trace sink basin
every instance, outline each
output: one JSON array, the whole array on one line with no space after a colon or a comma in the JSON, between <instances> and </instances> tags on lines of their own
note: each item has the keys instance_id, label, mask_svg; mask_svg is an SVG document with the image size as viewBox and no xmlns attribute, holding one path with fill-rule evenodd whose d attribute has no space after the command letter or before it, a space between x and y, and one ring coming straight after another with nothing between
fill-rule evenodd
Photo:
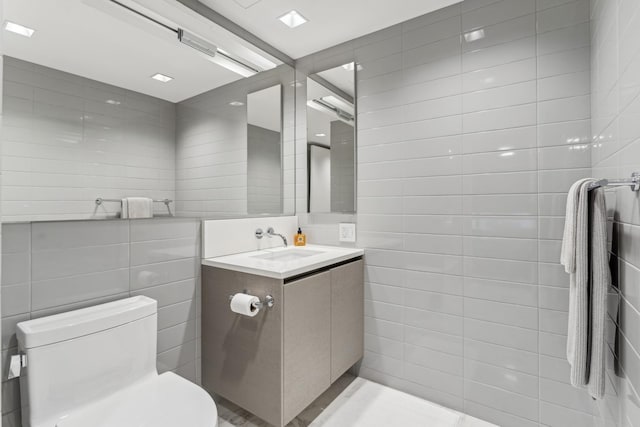
<instances>
[{"instance_id":1,"label":"sink basin","mask_svg":"<svg viewBox=\"0 0 640 427\"><path fill-rule=\"evenodd\" d=\"M293 261L308 257L325 253L324 251L299 249L297 248L293 248L289 249L285 249L280 251L272 252L264 254L251 256L252 258L268 260L279 262L284 262Z\"/></svg>"},{"instance_id":2,"label":"sink basin","mask_svg":"<svg viewBox=\"0 0 640 427\"><path fill-rule=\"evenodd\" d=\"M202 264L206 266L236 271L278 279L282 280L310 272L364 255L364 250L355 248L310 245L302 247L291 246L265 249L257 251L244 252L225 256L203 259Z\"/></svg>"}]
</instances>

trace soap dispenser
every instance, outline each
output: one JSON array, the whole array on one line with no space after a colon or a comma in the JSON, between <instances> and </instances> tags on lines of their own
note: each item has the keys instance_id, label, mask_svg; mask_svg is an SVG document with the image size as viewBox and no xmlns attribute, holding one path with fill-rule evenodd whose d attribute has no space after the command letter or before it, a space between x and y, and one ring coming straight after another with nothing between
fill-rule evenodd
<instances>
[{"instance_id":1,"label":"soap dispenser","mask_svg":"<svg viewBox=\"0 0 640 427\"><path fill-rule=\"evenodd\" d=\"M294 239L294 245L297 246L305 246L306 244L306 235L302 233L301 228L299 227Z\"/></svg>"}]
</instances>

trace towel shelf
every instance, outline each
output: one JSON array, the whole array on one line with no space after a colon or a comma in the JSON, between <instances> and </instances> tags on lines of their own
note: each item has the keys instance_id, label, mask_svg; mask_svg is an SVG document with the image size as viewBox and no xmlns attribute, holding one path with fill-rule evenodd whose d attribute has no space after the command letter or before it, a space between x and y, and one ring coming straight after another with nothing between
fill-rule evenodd
<instances>
[{"instance_id":1,"label":"towel shelf","mask_svg":"<svg viewBox=\"0 0 640 427\"><path fill-rule=\"evenodd\" d=\"M605 187L616 187L629 186L631 190L635 192L640 191L640 172L633 172L630 178L624 179L602 179L597 181L590 184L588 189L591 190L598 188Z\"/></svg>"},{"instance_id":2,"label":"towel shelf","mask_svg":"<svg viewBox=\"0 0 640 427\"><path fill-rule=\"evenodd\" d=\"M122 203L122 199L107 199L99 197L95 200L96 205L102 205L103 202L115 202ZM153 202L158 203L164 203L168 208L169 204L173 202L174 201L169 199L165 199L155 200L154 198Z\"/></svg>"}]
</instances>

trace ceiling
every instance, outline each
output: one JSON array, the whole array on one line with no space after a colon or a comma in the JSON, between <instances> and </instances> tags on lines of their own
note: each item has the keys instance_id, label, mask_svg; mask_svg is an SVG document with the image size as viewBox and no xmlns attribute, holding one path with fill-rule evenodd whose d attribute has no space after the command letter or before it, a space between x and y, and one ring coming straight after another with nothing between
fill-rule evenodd
<instances>
[{"instance_id":1,"label":"ceiling","mask_svg":"<svg viewBox=\"0 0 640 427\"><path fill-rule=\"evenodd\" d=\"M295 59L390 26L458 2L461 0L292 0L199 0L203 3L273 46ZM292 30L276 19L294 8L310 21Z\"/></svg>"},{"instance_id":2,"label":"ceiling","mask_svg":"<svg viewBox=\"0 0 640 427\"><path fill-rule=\"evenodd\" d=\"M209 61L204 55L178 42L176 34L122 9L107 0L65 0L63 8L57 1L29 0L2 0L5 19L37 30L31 39L4 31L4 54L24 60L174 102L183 100L242 78L237 74ZM297 58L451 4L459 0L400 0L394 1L336 0L200 0L205 4L290 56ZM262 65L266 69L281 62L191 10L176 0L118 0L123 3L152 16L173 28L184 28L249 63ZM311 21L292 30L276 19L291 9L296 9ZM149 78L158 72L175 78L167 84ZM331 80L338 79L337 86L342 87L340 76L336 75Z\"/></svg>"},{"instance_id":3,"label":"ceiling","mask_svg":"<svg viewBox=\"0 0 640 427\"><path fill-rule=\"evenodd\" d=\"M351 63L317 73L317 75L326 80L352 97L355 97L355 79L354 70L348 66L355 64Z\"/></svg>"},{"instance_id":4,"label":"ceiling","mask_svg":"<svg viewBox=\"0 0 640 427\"><path fill-rule=\"evenodd\" d=\"M4 31L4 54L10 56L173 102L177 102L242 78L237 74L209 61L206 56L179 42L175 33L123 9L106 0L64 0L64 7L57 1L29 0L3 0L4 18L37 30L33 37L28 38ZM277 60L267 55L174 0L120 0L157 17L171 17L161 20L169 25L187 29L212 42L239 57L255 59L256 52L275 64ZM149 78L158 72L175 78L167 84Z\"/></svg>"}]
</instances>

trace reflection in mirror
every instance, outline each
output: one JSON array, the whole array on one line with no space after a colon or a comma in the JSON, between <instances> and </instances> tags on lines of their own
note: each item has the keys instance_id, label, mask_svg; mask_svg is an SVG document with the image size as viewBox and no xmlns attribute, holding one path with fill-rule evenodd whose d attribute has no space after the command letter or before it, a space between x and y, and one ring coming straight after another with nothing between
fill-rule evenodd
<instances>
[{"instance_id":1,"label":"reflection in mirror","mask_svg":"<svg viewBox=\"0 0 640 427\"><path fill-rule=\"evenodd\" d=\"M270 158L274 167L268 189L256 192L262 199L249 196L251 182L264 172L251 170L256 163L250 147L248 114L252 114L254 94L270 113L271 128L279 135L278 141L293 141L294 69L179 3L148 0L67 0L63 9L58 3L35 0L4 0L3 18L35 30L31 37L3 30L3 92L4 113L0 138L2 145L2 221L120 218L122 198L145 197L161 202L153 204L154 214L205 217L236 217L254 213L293 213L293 183L283 189L282 168L293 169L293 148L279 143L277 162L274 148ZM276 173L281 186L275 189Z\"/></svg>"},{"instance_id":2,"label":"reflection in mirror","mask_svg":"<svg viewBox=\"0 0 640 427\"><path fill-rule=\"evenodd\" d=\"M349 63L338 67L309 76L307 80L307 133L308 211L318 213L332 212L337 213L355 213L355 153L356 147L355 76L355 63Z\"/></svg>"},{"instance_id":3,"label":"reflection in mirror","mask_svg":"<svg viewBox=\"0 0 640 427\"><path fill-rule=\"evenodd\" d=\"M251 93L247 97L247 149L248 171L247 180L248 214L265 214L282 213L282 157L281 134L282 120L281 115L281 99L282 85L278 85Z\"/></svg>"}]
</instances>

